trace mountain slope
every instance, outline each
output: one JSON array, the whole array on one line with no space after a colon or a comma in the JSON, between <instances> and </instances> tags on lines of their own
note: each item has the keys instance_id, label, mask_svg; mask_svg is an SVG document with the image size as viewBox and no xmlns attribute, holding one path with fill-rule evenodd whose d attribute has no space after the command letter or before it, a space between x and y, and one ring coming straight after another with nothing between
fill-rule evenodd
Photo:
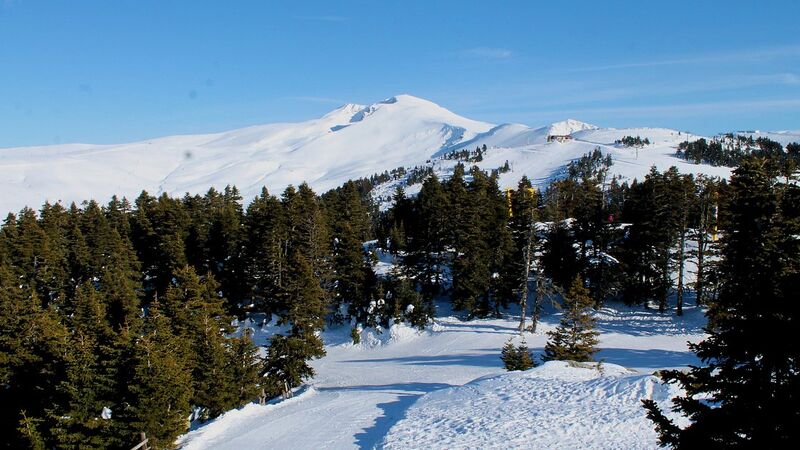
<instances>
[{"instance_id":1,"label":"mountain slope","mask_svg":"<svg viewBox=\"0 0 800 450\"><path fill-rule=\"evenodd\" d=\"M0 150L0 211L16 210L27 204L37 208L46 200L69 202L92 198L104 201L114 193L131 197L145 189L152 193L202 193L212 186L221 188L228 184L236 184L246 198L258 195L263 184L274 191L281 191L287 185L307 181L320 191L335 187L348 180L399 166L421 164L442 147L452 145L491 129L491 124L465 119L428 101L404 94L369 106L345 105L318 119L299 123L282 123L257 126L216 134L168 137L121 145L96 145L76 144L40 147L12 148Z\"/></svg>"},{"instance_id":2,"label":"mountain slope","mask_svg":"<svg viewBox=\"0 0 800 450\"><path fill-rule=\"evenodd\" d=\"M448 152L486 145L488 150L479 166L490 171L508 162L513 170L500 176L501 187L513 187L523 174L541 185L561 174L566 164L598 146L613 156L615 164L611 171L626 178L643 177L653 164L662 170L676 164L682 171L728 177L729 169L687 164L673 155L677 144L691 136L673 130L645 128L629 129L603 129L571 119L537 128L519 124L494 125L461 117L431 102L408 95L400 95L371 105L347 104L317 119L296 123L276 123L205 135L173 136L119 145L69 144L65 145L0 149L0 211L16 211L26 205L37 208L45 201L65 203L93 198L104 203L112 194L134 198L143 189L153 194L168 193L172 195L203 193L210 187L221 188L230 183L238 187L246 201L258 194L264 185L277 194L288 185L307 181L319 193L348 181L400 167L412 168L419 165L433 165L436 172L446 177L456 162L441 158ZM654 144L638 151L614 145L614 141L626 135L648 137ZM756 133L787 142L800 140L794 132ZM565 142L547 142L547 136L571 134L575 139ZM404 180L397 180L378 187L377 194L387 193Z\"/></svg>"}]
</instances>

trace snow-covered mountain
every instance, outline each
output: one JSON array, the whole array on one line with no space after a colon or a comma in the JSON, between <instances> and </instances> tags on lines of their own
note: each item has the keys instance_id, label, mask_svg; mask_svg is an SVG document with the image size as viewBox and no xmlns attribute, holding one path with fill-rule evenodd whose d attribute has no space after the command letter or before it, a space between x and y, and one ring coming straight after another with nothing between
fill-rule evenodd
<instances>
[{"instance_id":1,"label":"snow-covered mountain","mask_svg":"<svg viewBox=\"0 0 800 450\"><path fill-rule=\"evenodd\" d=\"M614 172L629 178L643 176L653 164L663 169L676 164L683 171L728 176L728 169L690 165L674 157L675 145L691 136L673 130L659 129L607 129L571 120L535 128L518 124L495 125L465 118L429 101L408 95L399 95L368 106L349 104L334 110L320 118L304 122L268 124L213 134L167 137L120 145L75 144L0 149L0 211L15 211L27 205L37 208L45 201L66 203L92 198L104 202L113 194L135 197L143 188L152 194L166 192L173 195L204 192L210 187L221 188L228 184L237 185L246 201L258 194L264 185L277 194L288 185L306 181L320 193L346 181L396 168L430 164L445 176L456 162L441 159L446 152L486 145L489 149L479 165L485 169L497 168L508 160L513 170L500 177L503 186L513 186L523 174L539 183L544 183L561 172L567 163L598 146L612 154L615 161ZM614 141L626 135L647 137L656 144L639 151L614 145ZM800 140L797 132L771 133L782 141ZM572 141L547 143L547 135L568 135L575 137ZM390 182L382 191L387 191L394 186Z\"/></svg>"}]
</instances>

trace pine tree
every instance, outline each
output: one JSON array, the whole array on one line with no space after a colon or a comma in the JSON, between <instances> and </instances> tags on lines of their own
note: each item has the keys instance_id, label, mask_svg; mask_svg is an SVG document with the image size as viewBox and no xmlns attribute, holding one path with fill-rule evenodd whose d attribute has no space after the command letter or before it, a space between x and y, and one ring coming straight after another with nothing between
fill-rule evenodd
<instances>
[{"instance_id":1,"label":"pine tree","mask_svg":"<svg viewBox=\"0 0 800 450\"><path fill-rule=\"evenodd\" d=\"M51 306L44 309L33 287L19 282L25 278L21 271L0 260L0 383L3 387L0 392L0 431L7 446L20 448L49 439L46 433L51 427L49 423L44 423L47 415L45 409L59 402L61 396L52 388L66 378L65 348L69 348L69 332L59 319L57 312ZM17 428L21 424L26 426Z\"/></svg>"},{"instance_id":2,"label":"pine tree","mask_svg":"<svg viewBox=\"0 0 800 450\"><path fill-rule=\"evenodd\" d=\"M70 279L76 286L82 284L85 280L90 280L93 276L90 269L90 252L81 228L82 222L82 212L75 203L72 203L68 212L67 239L67 250L68 268ZM74 285L69 293L73 293ZM137 281L139 276L137 272Z\"/></svg>"},{"instance_id":3,"label":"pine tree","mask_svg":"<svg viewBox=\"0 0 800 450\"><path fill-rule=\"evenodd\" d=\"M194 358L192 374L193 392L192 404L202 408L200 419L205 420L215 417L232 408L239 406L239 398L233 372L228 366L231 362L231 351L226 339L220 330L219 323L206 313L199 318L200 326L193 337L192 348Z\"/></svg>"},{"instance_id":4,"label":"pine tree","mask_svg":"<svg viewBox=\"0 0 800 450\"><path fill-rule=\"evenodd\" d=\"M333 304L334 320L339 321L343 320L340 311L343 306L347 307L347 318L354 318L357 322L374 327L379 321L379 312L370 304L374 301L377 280L363 246L369 235L370 224L368 211L354 182L348 182L341 188L326 194L327 199L326 203L333 239L333 264L335 284Z\"/></svg>"},{"instance_id":5,"label":"pine tree","mask_svg":"<svg viewBox=\"0 0 800 450\"><path fill-rule=\"evenodd\" d=\"M45 450L47 447L43 436L39 429L41 427L42 419L38 419L27 415L26 411L21 411L21 418L17 430L21 438L19 443L22 447L34 450Z\"/></svg>"},{"instance_id":6,"label":"pine tree","mask_svg":"<svg viewBox=\"0 0 800 450\"><path fill-rule=\"evenodd\" d=\"M716 251L714 237L717 226L718 200L720 185L714 180L701 175L696 178L695 193L697 200L692 221L694 225L690 235L697 243L695 250L690 251L690 255L695 257L696 265L696 281L694 285L697 304L701 305L706 303L709 297L709 278L712 273L711 269Z\"/></svg>"},{"instance_id":7,"label":"pine tree","mask_svg":"<svg viewBox=\"0 0 800 450\"><path fill-rule=\"evenodd\" d=\"M245 404L255 399L260 390L262 382L262 378L260 374L263 367L263 362L258 352L258 348L254 343L252 339L252 331L245 328L240 337L231 338L228 353L228 363L227 368L230 374L233 385L232 391L235 397L237 407Z\"/></svg>"},{"instance_id":8,"label":"pine tree","mask_svg":"<svg viewBox=\"0 0 800 450\"><path fill-rule=\"evenodd\" d=\"M621 257L626 275L625 285L623 287L623 299L630 304L646 304L651 301L656 301L661 311L665 310L667 297L672 284L670 276L672 265L672 249L676 243L676 223L678 218L671 204L672 200L667 182L671 176L662 174L653 167L643 183L634 183L631 187L631 198L626 202L624 214L627 221L632 222L624 239Z\"/></svg>"},{"instance_id":9,"label":"pine tree","mask_svg":"<svg viewBox=\"0 0 800 450\"><path fill-rule=\"evenodd\" d=\"M393 275L383 281L383 289L386 293L384 296L386 303L387 310L392 311L392 314L396 321L406 320L409 324L423 330L430 322L434 314L434 307L432 302L424 300L420 294L414 288L413 284L407 279Z\"/></svg>"},{"instance_id":10,"label":"pine tree","mask_svg":"<svg viewBox=\"0 0 800 450\"><path fill-rule=\"evenodd\" d=\"M47 257L48 263L51 267L47 288L50 293L50 299L55 304L61 304L71 293L71 281L69 276L68 249L67 242L68 238L67 234L69 218L68 212L59 204L52 205L48 202L41 208L39 222L42 230L47 236L49 254Z\"/></svg>"},{"instance_id":11,"label":"pine tree","mask_svg":"<svg viewBox=\"0 0 800 450\"><path fill-rule=\"evenodd\" d=\"M131 234L131 226L130 222L131 210L131 203L124 197L120 200L115 194L103 209L103 211L109 224L122 236L126 238L129 238Z\"/></svg>"},{"instance_id":12,"label":"pine tree","mask_svg":"<svg viewBox=\"0 0 800 450\"><path fill-rule=\"evenodd\" d=\"M115 408L117 365L115 343L115 336L110 325L107 321L105 308L96 290L90 283L86 282L77 289L73 302L75 311L69 318L71 333L67 349L65 353L66 371L65 379L55 387L61 400L47 410L53 424L49 430L62 448L77 448L84 444L96 448L106 448L124 444L114 440L112 422L100 418L103 408Z\"/></svg>"},{"instance_id":13,"label":"pine tree","mask_svg":"<svg viewBox=\"0 0 800 450\"><path fill-rule=\"evenodd\" d=\"M797 304L800 267L800 245L797 238L800 227L800 189L792 185L782 193L775 188L773 179L762 159L744 159L731 178L729 216L723 231L722 261L720 268L722 283L719 295L708 311L708 339L689 346L703 362L703 366L693 367L688 373L668 372L662 377L668 382L678 382L687 394L673 400L675 410L689 418L691 424L682 429L665 416L653 401L644 401L649 417L656 424L662 444L678 448L788 448L800 438L798 396L800 353L795 342L796 324L800 314Z\"/></svg>"},{"instance_id":14,"label":"pine tree","mask_svg":"<svg viewBox=\"0 0 800 450\"><path fill-rule=\"evenodd\" d=\"M516 191L508 191L510 197L511 213L509 219L509 225L514 247L509 259L510 264L505 267L503 275L507 278L509 284L515 287L519 293L521 310L520 333L524 331L527 321L526 317L528 305L530 274L534 264L535 248L538 242L536 234L536 221L538 217L537 204L538 199L532 186L527 177L523 176L519 183Z\"/></svg>"},{"instance_id":15,"label":"pine tree","mask_svg":"<svg viewBox=\"0 0 800 450\"><path fill-rule=\"evenodd\" d=\"M247 244L245 248L245 268L247 283L250 290L256 309L270 315L278 310L276 303L278 293L282 285L282 278L285 268L284 243L287 238L287 229L281 202L264 188L259 196L249 204L244 220L244 226Z\"/></svg>"},{"instance_id":16,"label":"pine tree","mask_svg":"<svg viewBox=\"0 0 800 450\"><path fill-rule=\"evenodd\" d=\"M289 187L285 192L282 200L286 212L285 219L289 230L285 253L288 257L294 252L302 253L311 265L313 273L326 283L330 277L329 257L331 250L330 231L318 198L308 184L304 183L296 189Z\"/></svg>"},{"instance_id":17,"label":"pine tree","mask_svg":"<svg viewBox=\"0 0 800 450\"><path fill-rule=\"evenodd\" d=\"M407 242L408 238L407 225L413 222L412 200L408 199L402 186L398 186L392 198L393 202L392 206L384 217L382 226L377 231L380 237L382 232L385 242L388 237L389 251L396 256L402 251L406 251Z\"/></svg>"},{"instance_id":18,"label":"pine tree","mask_svg":"<svg viewBox=\"0 0 800 450\"><path fill-rule=\"evenodd\" d=\"M670 261L667 266L669 272L677 272L677 280L675 288L676 296L676 315L683 315L685 262L689 255L686 249L686 242L690 224L690 216L697 205L694 190L694 179L692 175L685 175L679 174L676 168L672 167L664 173L664 188L667 192L667 218L665 226L669 228L670 236L668 241L671 246L669 257ZM672 278L668 273L664 278Z\"/></svg>"},{"instance_id":19,"label":"pine tree","mask_svg":"<svg viewBox=\"0 0 800 450\"><path fill-rule=\"evenodd\" d=\"M322 341L317 334L323 327L326 308L324 293L313 273L311 265L302 253L295 252L292 256L284 287L281 295L286 309L281 316L279 324L290 324L290 330L287 336L275 335L271 340L264 369L266 390L271 395L283 394L288 396L289 390L300 385L303 380L314 376L314 370L308 364L308 360L324 356L325 352Z\"/></svg>"},{"instance_id":20,"label":"pine tree","mask_svg":"<svg viewBox=\"0 0 800 450\"><path fill-rule=\"evenodd\" d=\"M488 236L488 240L490 248L489 257L489 267L491 274L488 297L494 315L499 317L501 309L508 308L510 302L514 300L519 285L517 277L507 276L507 272L513 269L515 265L515 246L512 231L509 225L510 213L506 199L499 187L497 176L490 176L486 193L489 205L485 232Z\"/></svg>"},{"instance_id":21,"label":"pine tree","mask_svg":"<svg viewBox=\"0 0 800 450\"><path fill-rule=\"evenodd\" d=\"M509 339L504 346L501 352L501 358L507 371L527 370L535 366L533 359L524 339L519 344L515 346L512 339Z\"/></svg>"},{"instance_id":22,"label":"pine tree","mask_svg":"<svg viewBox=\"0 0 800 450\"><path fill-rule=\"evenodd\" d=\"M406 228L408 240L407 253L403 260L403 264L409 276L415 279L421 288L421 293L426 300L435 298L440 292L443 282L443 276L448 260L448 256L446 252L448 243L448 199L437 176L433 175L425 180L415 202L414 215L414 223Z\"/></svg>"},{"instance_id":23,"label":"pine tree","mask_svg":"<svg viewBox=\"0 0 800 450\"><path fill-rule=\"evenodd\" d=\"M581 266L576 246L575 238L567 223L563 222L557 222L550 227L547 233L546 241L543 245L543 250L541 258L544 274L549 278L562 290L567 288L576 276L580 274Z\"/></svg>"},{"instance_id":24,"label":"pine tree","mask_svg":"<svg viewBox=\"0 0 800 450\"><path fill-rule=\"evenodd\" d=\"M59 296L59 285L56 272L58 257L48 236L39 224L35 211L29 208L24 208L18 216L15 232L16 236L12 242L10 257L11 263L22 270L24 282L36 290L38 298L46 305L56 302Z\"/></svg>"},{"instance_id":25,"label":"pine tree","mask_svg":"<svg viewBox=\"0 0 800 450\"><path fill-rule=\"evenodd\" d=\"M173 283L164 295L160 310L169 319L173 332L182 345L175 349L176 354L181 354L192 376L193 395L191 403L204 409L201 418L206 419L216 416L237 405L238 399L231 374L227 367L229 360L229 345L223 333L231 331L230 318L224 311L224 298L220 296L219 285L210 272L204 277L199 277L191 267L187 266L176 271Z\"/></svg>"},{"instance_id":26,"label":"pine tree","mask_svg":"<svg viewBox=\"0 0 800 450\"><path fill-rule=\"evenodd\" d=\"M159 304L155 302L151 306L145 321L145 333L137 340L133 357L133 372L127 395L127 407L119 408L118 416L124 424L122 434L133 442L140 432L145 432L153 448L171 448L177 436L187 431L189 424L188 418L191 412L190 403L193 385L188 363L181 348L186 344L173 333L168 318L161 313Z\"/></svg>"},{"instance_id":27,"label":"pine tree","mask_svg":"<svg viewBox=\"0 0 800 450\"><path fill-rule=\"evenodd\" d=\"M489 195L489 179L483 172L472 170L473 178L468 187L462 222L458 224L456 245L454 249L455 258L452 265L453 283L452 298L454 309L467 311L470 317L486 317L491 311L489 292L492 274L489 235L491 205Z\"/></svg>"},{"instance_id":28,"label":"pine tree","mask_svg":"<svg viewBox=\"0 0 800 450\"><path fill-rule=\"evenodd\" d=\"M569 360L581 362L592 361L593 354L597 352L598 333L595 329L595 319L590 315L591 308L594 303L580 277L575 277L564 297L565 304L564 313L556 330L549 333L550 339L545 346L545 360Z\"/></svg>"},{"instance_id":29,"label":"pine tree","mask_svg":"<svg viewBox=\"0 0 800 450\"><path fill-rule=\"evenodd\" d=\"M145 191L136 200L136 209L133 216L132 225L132 232L134 244L141 262L144 277L147 282L145 287L151 296L163 294L169 285L174 271L188 264L185 244L191 219L184 206L180 200L171 198L165 193L156 199L150 196Z\"/></svg>"},{"instance_id":30,"label":"pine tree","mask_svg":"<svg viewBox=\"0 0 800 450\"><path fill-rule=\"evenodd\" d=\"M226 186L224 191L217 201L211 203L210 214L210 220L207 241L203 244L208 258L200 268L204 272L210 272L219 283L223 296L231 302L228 306L229 310L235 309L235 303L242 298L244 291L244 268L242 239L244 232L243 222L242 199L236 186Z\"/></svg>"},{"instance_id":31,"label":"pine tree","mask_svg":"<svg viewBox=\"0 0 800 450\"><path fill-rule=\"evenodd\" d=\"M292 389L300 385L303 380L313 377L315 372L307 363L310 353L323 356L322 345L315 346L314 340L307 340L302 336L286 336L278 334L271 338L266 358L264 372L265 377L264 384L265 392L270 398L280 395L289 396Z\"/></svg>"}]
</instances>

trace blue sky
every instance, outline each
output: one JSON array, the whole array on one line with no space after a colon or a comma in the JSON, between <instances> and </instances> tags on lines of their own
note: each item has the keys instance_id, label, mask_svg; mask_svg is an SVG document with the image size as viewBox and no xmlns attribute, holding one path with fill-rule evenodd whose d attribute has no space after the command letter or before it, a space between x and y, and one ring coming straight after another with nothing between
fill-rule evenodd
<instances>
[{"instance_id":1,"label":"blue sky","mask_svg":"<svg viewBox=\"0 0 800 450\"><path fill-rule=\"evenodd\" d=\"M706 133L743 129L800 129L800 1L547 1L325 1L315 2L227 1L64 1L0 0L0 147L76 142L115 143L166 135L221 131L260 123L311 119L347 102L371 103L402 92L426 98L464 116L496 123L517 122L536 126L570 117L604 126L663 126Z\"/></svg>"}]
</instances>

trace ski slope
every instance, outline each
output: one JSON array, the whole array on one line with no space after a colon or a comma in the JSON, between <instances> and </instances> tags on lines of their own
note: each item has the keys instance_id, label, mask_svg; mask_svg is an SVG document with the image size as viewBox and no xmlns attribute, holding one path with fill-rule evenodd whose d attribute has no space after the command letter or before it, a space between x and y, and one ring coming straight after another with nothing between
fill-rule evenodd
<instances>
[{"instance_id":1,"label":"ski slope","mask_svg":"<svg viewBox=\"0 0 800 450\"><path fill-rule=\"evenodd\" d=\"M576 440L560 440L574 431L591 429L597 441L593 448L656 448L656 436L637 401L642 397L665 401L668 392L649 376L654 370L697 363L686 342L701 340L704 320L700 309L689 307L683 317L631 309L620 305L597 312L601 334L599 359L604 359L603 376L596 369L564 368L562 363L551 363L525 373L507 373L502 367L498 351L508 338L517 335L518 316L510 315L500 319L461 321L441 306L436 324L422 333L398 324L378 336L366 331L361 345L349 344L349 326L324 332L327 356L313 363L318 375L291 400L272 405L247 405L190 432L181 439L184 449L393 448L451 449L456 448L575 448ZM527 344L539 355L558 318L558 313L545 315L536 334L526 333ZM537 437L508 444L510 422L518 438ZM547 427L522 432L523 421L533 426L547 423ZM256 337L262 341L272 330L256 330ZM514 413L509 410L523 403L531 405ZM599 414L603 416L602 424L591 425ZM461 426L467 416L473 417L470 426ZM485 376L493 379L472 382Z\"/></svg>"},{"instance_id":2,"label":"ski slope","mask_svg":"<svg viewBox=\"0 0 800 450\"><path fill-rule=\"evenodd\" d=\"M346 181L401 167L410 168L420 165L432 165L440 176L447 177L455 161L441 161L441 156L450 151L486 145L489 150L479 166L487 170L499 168L507 159L514 170L501 176L501 187L513 187L524 174L541 186L561 173L568 162L599 146L604 152L611 153L615 162L611 172L627 179L643 177L653 165L663 170L675 164L684 172L728 176L730 169L689 164L674 155L677 144L695 136L673 130L654 128L613 129L601 128L572 119L540 127L517 124L496 125L465 118L429 101L408 95L399 95L371 105L348 104L334 110L320 118L298 123L276 123L205 135L173 136L117 145L72 144L0 149L0 212L16 211L27 205L37 209L46 201L64 203L94 199L104 204L113 194L133 198L143 190L156 195L166 193L175 196L204 193L211 187L221 189L230 184L239 188L246 202L258 195L264 185L273 193L279 193L288 185L307 181L318 193L337 187ZM648 137L654 144L638 150L616 146L613 141L627 135ZM778 133L758 133L786 143L800 140L800 133L787 131ZM565 143L547 142L547 135L571 135L575 138ZM390 192L395 183L379 187L378 192Z\"/></svg>"}]
</instances>

